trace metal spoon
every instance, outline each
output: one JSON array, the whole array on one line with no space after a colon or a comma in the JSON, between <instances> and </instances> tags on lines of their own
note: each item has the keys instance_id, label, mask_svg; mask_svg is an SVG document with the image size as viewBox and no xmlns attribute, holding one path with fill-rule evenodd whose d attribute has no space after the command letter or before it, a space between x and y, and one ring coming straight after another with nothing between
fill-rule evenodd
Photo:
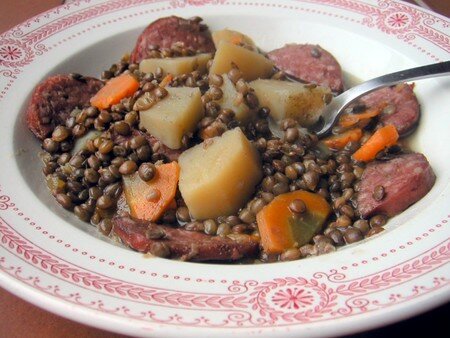
<instances>
[{"instance_id":1,"label":"metal spoon","mask_svg":"<svg viewBox=\"0 0 450 338\"><path fill-rule=\"evenodd\" d=\"M362 96L382 87L390 86L399 83L411 80L415 80L447 75L450 74L450 61L447 61L438 63L404 70L392 73L375 78L353 87L332 99L331 103L326 106L323 111L320 125L314 128L318 137L323 137L329 132L338 119L341 114L353 101Z\"/></svg>"}]
</instances>

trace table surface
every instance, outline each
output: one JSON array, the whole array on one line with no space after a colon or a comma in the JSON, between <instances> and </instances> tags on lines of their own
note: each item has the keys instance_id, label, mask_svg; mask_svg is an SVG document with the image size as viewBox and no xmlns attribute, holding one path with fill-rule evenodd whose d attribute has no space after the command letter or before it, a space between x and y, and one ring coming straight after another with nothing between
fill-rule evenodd
<instances>
[{"instance_id":1,"label":"table surface","mask_svg":"<svg viewBox=\"0 0 450 338\"><path fill-rule=\"evenodd\" d=\"M0 338L28 337L32 331L34 337L78 337L85 338L92 337L101 338L106 337L113 338L125 336L108 332L80 324L58 316L36 307L0 288ZM408 333L414 334L410 337L423 336L432 334L434 338L447 337L448 331L448 318L450 318L450 304L448 304L411 319L379 329L353 335L352 338L377 338L395 336L409 336ZM34 15L61 4L62 0L21 0L7 1L2 0L0 4L0 33ZM430 0L420 1L406 0L411 3L425 4L431 9L450 18L450 0Z\"/></svg>"}]
</instances>

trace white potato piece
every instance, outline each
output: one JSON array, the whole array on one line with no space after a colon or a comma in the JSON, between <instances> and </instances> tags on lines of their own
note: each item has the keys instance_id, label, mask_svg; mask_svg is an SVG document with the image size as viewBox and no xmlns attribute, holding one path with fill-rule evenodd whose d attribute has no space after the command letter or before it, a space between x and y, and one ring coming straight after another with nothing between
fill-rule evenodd
<instances>
[{"instance_id":1,"label":"white potato piece","mask_svg":"<svg viewBox=\"0 0 450 338\"><path fill-rule=\"evenodd\" d=\"M81 150L86 148L86 145L89 140L92 140L100 136L102 132L97 130L91 130L86 133L86 134L79 138L75 140L75 142L74 146L71 151L71 154L75 154Z\"/></svg>"},{"instance_id":2,"label":"white potato piece","mask_svg":"<svg viewBox=\"0 0 450 338\"><path fill-rule=\"evenodd\" d=\"M273 68L273 63L263 55L245 48L225 41L221 41L216 51L214 59L209 71L212 74L224 74L231 70L234 63L242 73L243 77L246 81L254 80L260 78L267 78L272 74Z\"/></svg>"},{"instance_id":3,"label":"white potato piece","mask_svg":"<svg viewBox=\"0 0 450 338\"><path fill-rule=\"evenodd\" d=\"M224 41L236 44L243 44L247 46L249 46L254 50L256 50L256 46L252 39L248 36L240 32L232 30L227 29L223 29L223 30L216 31L212 33L212 39L217 49L221 41Z\"/></svg>"},{"instance_id":4,"label":"white potato piece","mask_svg":"<svg viewBox=\"0 0 450 338\"><path fill-rule=\"evenodd\" d=\"M221 99L215 101L224 109L228 109L232 110L235 114L236 119L245 124L251 119L251 112L249 108L246 104L242 97L239 100L239 94L234 85L231 81L226 74L222 75L223 81L221 88L223 95Z\"/></svg>"},{"instance_id":5,"label":"white potato piece","mask_svg":"<svg viewBox=\"0 0 450 338\"><path fill-rule=\"evenodd\" d=\"M207 72L207 68L206 66L208 61L212 59L212 54L208 53L203 53L195 56L197 60L197 68L193 70L197 70L202 74Z\"/></svg>"},{"instance_id":6,"label":"white potato piece","mask_svg":"<svg viewBox=\"0 0 450 338\"><path fill-rule=\"evenodd\" d=\"M164 74L169 73L175 76L192 72L192 71L197 70L202 73L206 72L206 64L212 57L212 55L208 53L204 53L193 56L170 58L151 58L142 60L139 65L139 71L146 73L155 73L157 68L160 67L162 68Z\"/></svg>"},{"instance_id":7,"label":"white potato piece","mask_svg":"<svg viewBox=\"0 0 450 338\"><path fill-rule=\"evenodd\" d=\"M287 118L292 118L298 121L300 125L307 127L317 122L322 112L325 105L325 97L331 94L330 89L326 87L276 80L268 80L261 79L250 82L250 87L254 89L255 93L259 100L261 106L265 106L269 108L271 117L277 121Z\"/></svg>"},{"instance_id":8,"label":"white potato piece","mask_svg":"<svg viewBox=\"0 0 450 338\"><path fill-rule=\"evenodd\" d=\"M258 152L238 127L226 132L221 136L210 139L183 152L179 158L180 172L179 188L183 198L193 218L200 220L235 214L248 200L255 191L255 187L262 178L262 169Z\"/></svg>"},{"instance_id":9,"label":"white potato piece","mask_svg":"<svg viewBox=\"0 0 450 338\"><path fill-rule=\"evenodd\" d=\"M140 127L144 127L148 132L157 138L165 145L172 149L179 149L182 145L182 137L187 134L193 131L204 114L203 106L201 100L201 93L199 88L179 87L174 88L166 88L169 94L163 99L147 110L140 111Z\"/></svg>"}]
</instances>

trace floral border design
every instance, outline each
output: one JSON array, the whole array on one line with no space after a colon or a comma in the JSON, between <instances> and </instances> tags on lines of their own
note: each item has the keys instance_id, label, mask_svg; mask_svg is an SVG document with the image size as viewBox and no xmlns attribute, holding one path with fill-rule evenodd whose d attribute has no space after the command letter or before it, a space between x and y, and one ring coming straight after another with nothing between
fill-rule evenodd
<instances>
[{"instance_id":1,"label":"floral border design","mask_svg":"<svg viewBox=\"0 0 450 338\"><path fill-rule=\"evenodd\" d=\"M375 27L389 35L393 35L405 42L412 44L417 38L424 39L449 52L450 52L450 37L443 32L450 27L450 23L437 16L427 12L420 11L406 3L397 2L386 0L378 0L378 6L374 6L353 1L345 0L322 0L318 2L332 6L349 10L365 16L362 23L370 27ZM443 31L436 29L440 26Z\"/></svg>"},{"instance_id":2,"label":"floral border design","mask_svg":"<svg viewBox=\"0 0 450 338\"><path fill-rule=\"evenodd\" d=\"M75 1L42 14L0 35L0 67L11 68L16 71L32 62L36 55L42 55L47 49L43 43L48 37L75 25L88 20L108 13L149 3L167 3L168 8L183 8L187 6L202 6L209 5L222 6L239 4L249 6L261 6L265 3L239 2L220 0L172 0L168 1L134 0L116 0L89 7L67 15L61 15L64 11L80 6L81 1ZM449 28L449 23L436 15L418 10L409 5L391 1L379 0L377 6L354 0L297 0L297 3L310 3L345 9L363 16L361 23L369 27L375 27L387 34L393 34L399 39L409 43L419 37L430 41L446 51L450 51L450 37L436 28L440 26L444 29ZM35 25L46 19L50 22L36 29L30 29ZM59 20L48 20L53 16L62 16ZM267 3L266 6L281 7L275 3ZM295 6L289 6L290 9L302 10L302 8ZM0 69L0 74L7 76L4 69Z\"/></svg>"},{"instance_id":3,"label":"floral border design","mask_svg":"<svg viewBox=\"0 0 450 338\"><path fill-rule=\"evenodd\" d=\"M121 316L158 322L166 324L238 327L250 327L283 326L309 322L324 321L373 311L420 296L427 293L450 285L450 278L444 275L433 279L432 285L416 285L405 294L391 294L387 301L371 300L370 294L390 289L400 284L414 280L450 262L450 238L416 258L411 259L387 270L353 280L349 280L346 275L335 270L328 272L316 272L311 278L301 277L285 277L263 282L253 280L230 282L225 293L191 293L132 284L105 276L73 265L54 256L23 238L0 217L0 244L12 254L25 260L44 272L76 286L121 299L156 306L203 311L212 310L228 313L228 319L218 323L206 318L203 314L194 320L185 321L180 314L163 319L157 316L155 312L135 313L127 307L108 309L106 304L100 299L86 303L81 293L64 294L60 285L41 285L38 276L22 276L22 268L18 266L7 266L5 257L0 256L0 269L19 280L51 295L76 304Z\"/></svg>"}]
</instances>

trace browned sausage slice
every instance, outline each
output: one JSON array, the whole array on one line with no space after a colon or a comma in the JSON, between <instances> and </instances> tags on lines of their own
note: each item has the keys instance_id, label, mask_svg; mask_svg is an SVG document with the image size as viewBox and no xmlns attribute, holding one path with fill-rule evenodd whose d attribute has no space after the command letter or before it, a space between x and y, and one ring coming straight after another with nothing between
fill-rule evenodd
<instances>
[{"instance_id":1,"label":"browned sausage slice","mask_svg":"<svg viewBox=\"0 0 450 338\"><path fill-rule=\"evenodd\" d=\"M413 153L411 154L405 154L385 162L378 161L369 163L366 168L361 179L360 188L357 200L357 209L362 217L366 218L374 214L383 214L391 217L401 212L419 200L428 193L434 184L436 178L432 169L425 156L419 153ZM377 186L382 186L384 189L384 198L378 201L373 197L374 191Z\"/></svg>"},{"instance_id":2,"label":"browned sausage slice","mask_svg":"<svg viewBox=\"0 0 450 338\"><path fill-rule=\"evenodd\" d=\"M99 80L94 78L70 75L54 75L41 82L35 89L33 93L26 112L26 120L28 128L41 140L47 137L53 130L56 125L60 124L64 124L73 109L88 107L90 99L104 84Z\"/></svg>"},{"instance_id":3,"label":"browned sausage slice","mask_svg":"<svg viewBox=\"0 0 450 338\"><path fill-rule=\"evenodd\" d=\"M381 105L387 105L386 107L380 115L379 119L384 125L391 124L395 126L401 136L405 135L411 132L416 126L420 116L420 107L416 96L413 91L413 86L405 83L390 87L382 88L364 96L360 100L367 108L375 108Z\"/></svg>"},{"instance_id":4,"label":"browned sausage slice","mask_svg":"<svg viewBox=\"0 0 450 338\"><path fill-rule=\"evenodd\" d=\"M334 56L324 49L317 45L305 44L289 44L281 48L272 51L268 53L268 57L273 61L276 67L288 74L294 76L303 81L328 87L333 91L339 93L343 91L344 87L342 71L340 66Z\"/></svg>"},{"instance_id":5,"label":"browned sausage slice","mask_svg":"<svg viewBox=\"0 0 450 338\"><path fill-rule=\"evenodd\" d=\"M135 220L128 217L124 216L122 217L116 217L112 220L115 234L120 237L123 242L135 250L142 252L156 252L163 242L170 251L170 257L186 260L197 261L229 261L236 260L246 257L255 257L259 249L259 243L252 237L248 235L238 235L234 240L228 237L210 236L203 233L176 228L166 225L159 225L141 220ZM152 239L152 234L159 233L165 235L160 239Z\"/></svg>"},{"instance_id":6,"label":"browned sausage slice","mask_svg":"<svg viewBox=\"0 0 450 338\"><path fill-rule=\"evenodd\" d=\"M201 24L199 20L188 20L175 16L171 16L156 20L149 25L139 36L135 47L131 54L131 62L138 63L148 56L148 47L155 44L161 48L170 48L176 42L182 42L185 48L190 48L200 52L215 52L215 47L210 32L205 24Z\"/></svg>"}]
</instances>

